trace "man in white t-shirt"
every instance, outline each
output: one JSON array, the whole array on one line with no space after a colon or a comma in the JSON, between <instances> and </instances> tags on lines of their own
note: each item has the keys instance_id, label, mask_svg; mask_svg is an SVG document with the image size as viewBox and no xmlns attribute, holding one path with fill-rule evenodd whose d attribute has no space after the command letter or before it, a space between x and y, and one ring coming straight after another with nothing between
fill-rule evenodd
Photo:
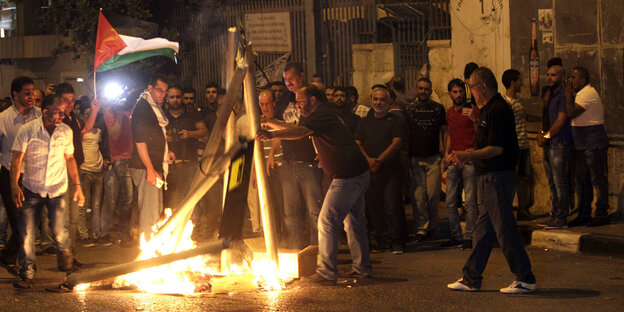
<instances>
[{"instance_id":1,"label":"man in white t-shirt","mask_svg":"<svg viewBox=\"0 0 624 312\"><path fill-rule=\"evenodd\" d=\"M609 207L607 175L607 160L608 138L604 125L604 108L598 92L589 84L590 78L588 71L582 67L575 67L572 72L569 81L566 85L566 104L568 117L571 121L572 131L576 152L576 170L575 177L578 200L579 216L571 222L569 226L578 226L588 224L588 226L601 226L609 223L608 211ZM596 210L594 218L591 218L591 204L593 200L593 190L594 186L597 191Z\"/></svg>"}]
</instances>

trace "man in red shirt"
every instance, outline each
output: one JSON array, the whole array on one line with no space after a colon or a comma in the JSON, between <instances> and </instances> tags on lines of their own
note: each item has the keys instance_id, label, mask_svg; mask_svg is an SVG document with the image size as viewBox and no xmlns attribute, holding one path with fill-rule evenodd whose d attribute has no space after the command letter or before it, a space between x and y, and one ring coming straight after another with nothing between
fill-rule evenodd
<instances>
[{"instance_id":1,"label":"man in red shirt","mask_svg":"<svg viewBox=\"0 0 624 312\"><path fill-rule=\"evenodd\" d=\"M111 232L114 222L113 218L115 210L119 209L117 215L118 219L116 233L117 239L121 241L122 246L129 247L132 241L130 233L132 211L131 210L133 198L133 184L128 166L133 148L132 131L131 122L129 116L131 112L132 105L124 107L122 101L119 105L112 103L107 103L103 116L108 132L108 142L110 150L110 158L111 162L105 173L105 192L101 224L103 239L96 243L103 245L109 245L113 236Z\"/></svg>"},{"instance_id":2,"label":"man in red shirt","mask_svg":"<svg viewBox=\"0 0 624 312\"><path fill-rule=\"evenodd\" d=\"M472 235L478 213L477 204L477 190L476 185L477 177L474 165L470 162L459 164L455 163L448 158L451 153L457 151L463 151L474 148L477 121L479 116L479 110L477 106L467 102L464 82L459 79L452 79L448 85L448 91L454 105L445 112L448 126L447 138L445 140L445 156L443 166L447 167L446 190L446 204L448 212L451 235L449 241L443 243L442 247L452 247L459 246L463 249L472 249ZM462 231L458 209L461 204L462 184L465 197L464 206L467 213L466 217L465 236L462 236Z\"/></svg>"}]
</instances>

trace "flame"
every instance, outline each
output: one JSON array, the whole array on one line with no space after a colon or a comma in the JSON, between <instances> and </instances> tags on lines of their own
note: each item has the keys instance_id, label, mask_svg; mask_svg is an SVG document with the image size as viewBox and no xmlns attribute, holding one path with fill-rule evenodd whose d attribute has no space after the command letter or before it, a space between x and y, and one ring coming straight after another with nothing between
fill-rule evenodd
<instances>
[{"instance_id":1,"label":"flame","mask_svg":"<svg viewBox=\"0 0 624 312\"><path fill-rule=\"evenodd\" d=\"M280 272L274 262L267 258L252 261L250 265L240 265L232 264L221 271L215 268L209 267L208 256L199 256L177 261L165 265L146 269L116 278L113 284L113 288L119 288L133 286L147 293L179 294L188 295L210 291L217 283L220 290L235 288L239 289L246 284L248 289L280 290L285 288L285 283L295 277L293 273L288 271ZM188 221L178 244L174 244L173 233L161 233L153 236L150 240L146 240L144 233L141 234L140 245L141 253L136 260L143 260L158 256L185 251L196 248L196 243L190 238L194 227L191 221ZM173 213L168 207L165 211L165 218L157 223L152 229L155 234ZM80 284L73 289L82 291L89 288L90 284ZM227 279L227 281L218 281L221 279Z\"/></svg>"}]
</instances>

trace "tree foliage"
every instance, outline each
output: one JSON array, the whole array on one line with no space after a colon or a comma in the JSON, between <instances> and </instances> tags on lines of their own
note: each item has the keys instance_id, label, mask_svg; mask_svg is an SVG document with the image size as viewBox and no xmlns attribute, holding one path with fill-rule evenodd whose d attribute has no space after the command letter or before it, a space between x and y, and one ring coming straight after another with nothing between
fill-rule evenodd
<instances>
[{"instance_id":1,"label":"tree foliage","mask_svg":"<svg viewBox=\"0 0 624 312\"><path fill-rule=\"evenodd\" d=\"M100 9L115 12L118 14L141 19L150 19L152 16L148 1L136 0L54 0L42 18L45 25L54 25L57 34L70 38L68 40L64 40L55 51L56 55L68 53L72 53L74 59L80 58L86 55L92 56L94 52L97 33L97 26L99 13Z\"/></svg>"}]
</instances>

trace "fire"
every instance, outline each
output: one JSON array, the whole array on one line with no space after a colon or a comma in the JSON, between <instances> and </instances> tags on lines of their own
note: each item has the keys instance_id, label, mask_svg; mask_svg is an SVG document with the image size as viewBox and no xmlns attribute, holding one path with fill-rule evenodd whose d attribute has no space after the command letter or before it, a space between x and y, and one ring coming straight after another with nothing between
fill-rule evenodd
<instances>
[{"instance_id":1,"label":"fire","mask_svg":"<svg viewBox=\"0 0 624 312\"><path fill-rule=\"evenodd\" d=\"M258 259L241 265L232 264L228 267L221 270L210 266L215 264L214 257L206 256L198 256L193 258L173 262L169 264L146 269L133 273L117 277L113 284L113 288L119 288L133 286L147 293L181 294L186 295L214 291L222 292L232 288L249 290L253 289L276 290L284 289L286 282L296 277L291 270L278 271L275 263L267 258ZM147 241L142 233L140 243L141 253L136 260L142 260L173 253L177 253L197 247L191 236L194 227L191 221L188 221L178 244L174 244L173 233L159 233ZM154 234L163 225L172 214L171 209L167 208L165 212L165 218L153 227ZM79 284L74 290L88 290L89 284ZM284 268L289 268L288 263L284 263ZM280 262L289 260L280 258Z\"/></svg>"}]
</instances>

